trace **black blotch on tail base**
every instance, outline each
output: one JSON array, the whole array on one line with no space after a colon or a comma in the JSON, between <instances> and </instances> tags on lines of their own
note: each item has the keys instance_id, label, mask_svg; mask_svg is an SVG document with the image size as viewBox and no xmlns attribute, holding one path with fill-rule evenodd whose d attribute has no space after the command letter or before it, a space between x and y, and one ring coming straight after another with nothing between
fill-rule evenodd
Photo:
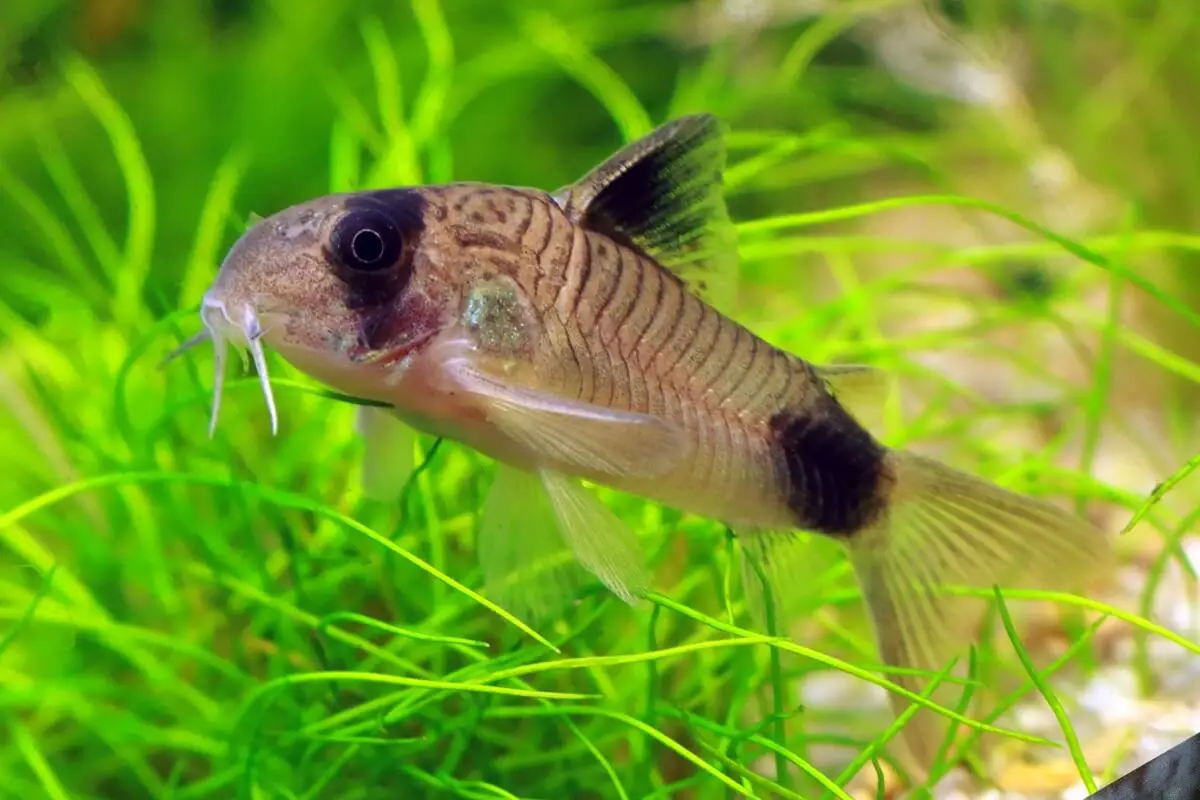
<instances>
[{"instance_id":1,"label":"black blotch on tail base","mask_svg":"<svg viewBox=\"0 0 1200 800\"><path fill-rule=\"evenodd\" d=\"M789 506L796 516L798 528L841 538L850 536L874 522L884 509L889 476L885 458L887 451L832 396L825 396L815 408L801 412L786 410L775 415L770 422L786 471L784 490Z\"/></svg>"}]
</instances>

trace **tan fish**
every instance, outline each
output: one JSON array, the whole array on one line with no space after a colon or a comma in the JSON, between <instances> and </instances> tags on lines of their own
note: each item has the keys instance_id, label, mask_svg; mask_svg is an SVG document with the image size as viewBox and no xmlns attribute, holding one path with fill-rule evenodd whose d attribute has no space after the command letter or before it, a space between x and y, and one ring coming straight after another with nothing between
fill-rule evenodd
<instances>
[{"instance_id":1,"label":"tan fish","mask_svg":"<svg viewBox=\"0 0 1200 800\"><path fill-rule=\"evenodd\" d=\"M718 310L732 290L737 253L722 195L725 137L716 117L699 115L677 119L617 153L578 182L554 192L469 183L358 192L317 198L259 221L235 244L203 302L203 321L218 353L213 419L215 425L227 341L252 350L275 421L262 353L264 342L300 370L341 392L391 404L390 412L364 411L369 486L377 496L397 492L411 467L412 441L398 422L469 445L499 463L481 518L478 546L488 588L520 611L548 612L574 589L579 564L627 601L636 598L650 583L634 534L579 482L581 478L727 523L773 579L772 597L784 611L806 582L796 530L823 534L845 544L862 586L883 659L894 665L939 670L968 633L960 599L936 596L938 585L1071 587L1105 562L1111 547L1100 531L1054 506L1020 496L921 456L887 448L862 426L841 401L874 380L865 367L818 367L769 344ZM927 755L932 737L913 725L910 743Z\"/></svg>"}]
</instances>

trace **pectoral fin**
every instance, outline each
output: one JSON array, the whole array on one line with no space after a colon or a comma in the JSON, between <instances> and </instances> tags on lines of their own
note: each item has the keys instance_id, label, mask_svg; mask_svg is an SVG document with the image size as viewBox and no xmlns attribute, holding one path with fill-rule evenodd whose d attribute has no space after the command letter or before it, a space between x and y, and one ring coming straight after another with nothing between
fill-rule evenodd
<instances>
[{"instance_id":1,"label":"pectoral fin","mask_svg":"<svg viewBox=\"0 0 1200 800\"><path fill-rule=\"evenodd\" d=\"M364 443L362 471L362 483L364 495L369 499L381 502L392 502L398 499L415 468L414 449L416 433L395 416L382 409L368 406L359 406L356 417L356 428Z\"/></svg>"},{"instance_id":2,"label":"pectoral fin","mask_svg":"<svg viewBox=\"0 0 1200 800\"><path fill-rule=\"evenodd\" d=\"M649 478L663 475L687 456L687 440L682 429L668 421L649 415L617 410L565 398L532 388L516 385L510 379L491 374L479 366L482 360L467 351L444 360L447 376L457 390L464 392L476 403L490 422L510 437L538 455L547 465L615 475Z\"/></svg>"},{"instance_id":3,"label":"pectoral fin","mask_svg":"<svg viewBox=\"0 0 1200 800\"><path fill-rule=\"evenodd\" d=\"M653 417L609 410L514 389L497 391L490 396L489 417L509 436L557 463L617 475L651 478L665 473L683 457L683 441L677 429Z\"/></svg>"}]
</instances>

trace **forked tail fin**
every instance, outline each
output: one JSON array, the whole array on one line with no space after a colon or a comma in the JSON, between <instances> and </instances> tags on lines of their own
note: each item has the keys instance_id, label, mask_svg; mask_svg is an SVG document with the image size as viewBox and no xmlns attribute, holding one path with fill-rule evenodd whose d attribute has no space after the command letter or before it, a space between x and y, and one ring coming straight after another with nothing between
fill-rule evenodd
<instances>
[{"instance_id":1,"label":"forked tail fin","mask_svg":"<svg viewBox=\"0 0 1200 800\"><path fill-rule=\"evenodd\" d=\"M960 586L987 590L996 585L1005 588L1075 589L1109 563L1112 545L1099 530L1071 514L1046 503L1011 492L926 457L893 450L887 455L896 480L886 511L875 524L846 540L870 612L881 657L889 665L938 672L954 657L965 658L965 648L986 607L986 600L936 593L937 586ZM918 710L904 730L904 740L919 771L928 768L946 734L945 720L929 710ZM902 676L894 680L912 691L920 691L925 679ZM903 697L891 696L892 707L899 713L909 705Z\"/></svg>"}]
</instances>

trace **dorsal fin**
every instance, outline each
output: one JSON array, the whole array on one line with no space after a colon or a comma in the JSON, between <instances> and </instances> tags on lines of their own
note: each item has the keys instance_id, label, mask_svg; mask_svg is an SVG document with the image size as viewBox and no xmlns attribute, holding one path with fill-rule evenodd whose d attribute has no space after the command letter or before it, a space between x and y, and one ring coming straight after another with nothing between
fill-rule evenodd
<instances>
[{"instance_id":1,"label":"dorsal fin","mask_svg":"<svg viewBox=\"0 0 1200 800\"><path fill-rule=\"evenodd\" d=\"M736 288L737 265L736 236L722 193L726 152L723 126L714 115L702 114L676 118L620 150L575 183L557 190L552 196L574 222L638 248L681 279L689 289L720 308L732 305Z\"/></svg>"}]
</instances>

